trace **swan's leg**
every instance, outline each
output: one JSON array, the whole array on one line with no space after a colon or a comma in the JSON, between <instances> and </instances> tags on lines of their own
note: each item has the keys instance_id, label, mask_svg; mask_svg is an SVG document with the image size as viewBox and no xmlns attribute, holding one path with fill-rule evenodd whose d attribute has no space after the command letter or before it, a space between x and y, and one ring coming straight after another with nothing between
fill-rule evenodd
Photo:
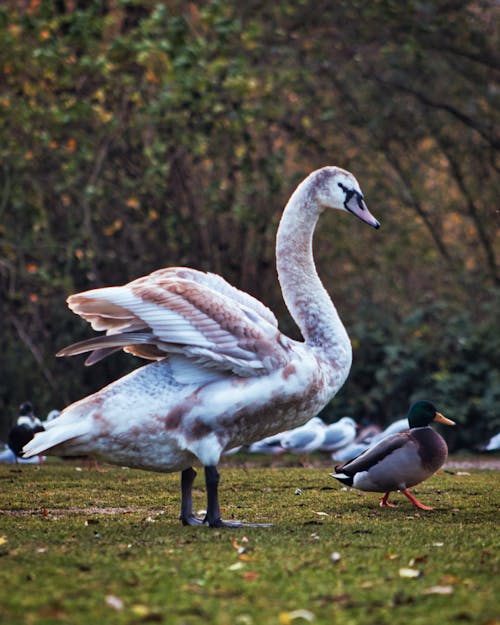
<instances>
[{"instance_id":1,"label":"swan's leg","mask_svg":"<svg viewBox=\"0 0 500 625\"><path fill-rule=\"evenodd\" d=\"M224 527L234 528L247 527L270 527L270 524L255 524L238 521L224 521L221 518L218 494L219 474L216 466L205 466L205 477L207 493L207 513L203 522L211 527L223 528Z\"/></svg>"},{"instance_id":2,"label":"swan's leg","mask_svg":"<svg viewBox=\"0 0 500 625\"><path fill-rule=\"evenodd\" d=\"M396 505L389 502L388 499L391 491L387 491L381 499L379 504L381 508L382 507L397 507Z\"/></svg>"},{"instance_id":3,"label":"swan's leg","mask_svg":"<svg viewBox=\"0 0 500 625\"><path fill-rule=\"evenodd\" d=\"M410 493L408 489L406 489L401 492L419 509L430 511L428 510L434 510L434 508L432 507L427 506L418 501L415 496Z\"/></svg>"},{"instance_id":4,"label":"swan's leg","mask_svg":"<svg viewBox=\"0 0 500 625\"><path fill-rule=\"evenodd\" d=\"M183 470L181 474L181 504L180 519L183 525L188 525L192 526L201 524L203 521L194 516L192 505L192 488L194 480L197 474L191 466L190 468Z\"/></svg>"}]
</instances>

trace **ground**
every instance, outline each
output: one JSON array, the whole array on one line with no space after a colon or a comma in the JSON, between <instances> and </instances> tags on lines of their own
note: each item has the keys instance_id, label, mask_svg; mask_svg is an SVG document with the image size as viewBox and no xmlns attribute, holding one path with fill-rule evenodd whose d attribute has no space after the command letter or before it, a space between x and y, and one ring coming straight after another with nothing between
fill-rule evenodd
<instances>
[{"instance_id":1,"label":"ground","mask_svg":"<svg viewBox=\"0 0 500 625\"><path fill-rule=\"evenodd\" d=\"M498 609L498 471L498 461L451 460L444 470L413 490L420 500L437 508L431 512L417 511L403 495L392 495L399 508L379 509L377 494L344 489L328 475L331 465L319 461L311 468L298 467L295 457L274 467L237 454L221 467L221 501L225 517L273 523L271 528L228 530L182 527L177 519L179 504L179 476L155 474L105 465L100 471L88 470L85 464L54 460L39 466L0 466L0 623L7 625L159 623L181 625L282 625L302 623L356 625L415 625L471 623L485 625L500 624ZM194 495L196 509L205 507L202 475Z\"/></svg>"}]
</instances>

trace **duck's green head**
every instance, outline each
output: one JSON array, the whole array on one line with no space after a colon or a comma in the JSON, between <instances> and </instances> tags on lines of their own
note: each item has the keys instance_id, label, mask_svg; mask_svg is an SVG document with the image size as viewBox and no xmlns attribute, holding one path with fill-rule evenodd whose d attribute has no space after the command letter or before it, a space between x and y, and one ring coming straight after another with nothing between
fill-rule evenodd
<instances>
[{"instance_id":1,"label":"duck's green head","mask_svg":"<svg viewBox=\"0 0 500 625\"><path fill-rule=\"evenodd\" d=\"M442 423L448 425L456 425L452 420L448 419L438 412L435 406L432 402L423 400L425 401L418 401L411 406L407 416L410 428L424 427L430 425L433 421Z\"/></svg>"}]
</instances>

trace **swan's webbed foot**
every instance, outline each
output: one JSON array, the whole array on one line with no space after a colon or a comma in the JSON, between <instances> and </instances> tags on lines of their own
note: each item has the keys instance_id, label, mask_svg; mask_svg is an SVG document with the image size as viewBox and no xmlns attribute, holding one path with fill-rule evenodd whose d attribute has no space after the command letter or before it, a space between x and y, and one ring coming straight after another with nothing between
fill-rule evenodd
<instances>
[{"instance_id":1,"label":"swan's webbed foot","mask_svg":"<svg viewBox=\"0 0 500 625\"><path fill-rule=\"evenodd\" d=\"M218 496L218 492L219 474L215 466L205 467L205 474L207 493L207 511L205 517L202 519L195 516L192 506L192 488L194 480L196 476L196 471L191 467L182 471L181 476L181 491L182 495L180 515L179 516L181 523L185 526L197 526L204 525L213 528L245 528L271 527L271 524L261 524L251 523L235 520L224 521L221 517Z\"/></svg>"},{"instance_id":2,"label":"swan's webbed foot","mask_svg":"<svg viewBox=\"0 0 500 625\"><path fill-rule=\"evenodd\" d=\"M226 521L221 518L218 496L218 492L219 474L215 466L205 466L205 475L207 494L207 512L204 521L205 524L213 528L217 528L270 527L272 524L257 524L234 520Z\"/></svg>"},{"instance_id":3,"label":"swan's webbed foot","mask_svg":"<svg viewBox=\"0 0 500 625\"><path fill-rule=\"evenodd\" d=\"M179 517L183 526L198 526L203 524L204 520L195 516L194 514L190 514L192 515L185 516L181 516Z\"/></svg>"},{"instance_id":4,"label":"swan's webbed foot","mask_svg":"<svg viewBox=\"0 0 500 625\"><path fill-rule=\"evenodd\" d=\"M236 520L226 521L220 518L215 520L211 524L206 518L203 523L214 528L257 528L272 527L272 524L268 523L250 523L242 521Z\"/></svg>"}]
</instances>

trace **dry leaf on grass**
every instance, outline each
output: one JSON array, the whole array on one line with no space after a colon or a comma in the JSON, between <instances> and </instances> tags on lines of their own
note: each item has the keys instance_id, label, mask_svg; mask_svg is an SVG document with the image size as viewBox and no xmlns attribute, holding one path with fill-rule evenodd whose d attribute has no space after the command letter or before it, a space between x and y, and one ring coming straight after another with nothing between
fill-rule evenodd
<instances>
[{"instance_id":1,"label":"dry leaf on grass","mask_svg":"<svg viewBox=\"0 0 500 625\"><path fill-rule=\"evenodd\" d=\"M410 568L400 568L399 571L399 576L403 578L416 578L421 577L423 573L420 571L416 569Z\"/></svg>"},{"instance_id":2,"label":"dry leaf on grass","mask_svg":"<svg viewBox=\"0 0 500 625\"><path fill-rule=\"evenodd\" d=\"M452 586L446 585L437 585L427 588L424 592L424 594L433 594L448 595L453 594L454 590Z\"/></svg>"},{"instance_id":3,"label":"dry leaf on grass","mask_svg":"<svg viewBox=\"0 0 500 625\"><path fill-rule=\"evenodd\" d=\"M314 622L315 618L314 614L308 610L302 609L298 609L288 612L283 612L279 614L279 621L280 625L292 625L293 621L298 619L302 619L309 622Z\"/></svg>"},{"instance_id":4,"label":"dry leaf on grass","mask_svg":"<svg viewBox=\"0 0 500 625\"><path fill-rule=\"evenodd\" d=\"M118 597L114 595L110 594L105 597L105 603L110 607L118 611L122 610L124 606L123 601Z\"/></svg>"}]
</instances>

